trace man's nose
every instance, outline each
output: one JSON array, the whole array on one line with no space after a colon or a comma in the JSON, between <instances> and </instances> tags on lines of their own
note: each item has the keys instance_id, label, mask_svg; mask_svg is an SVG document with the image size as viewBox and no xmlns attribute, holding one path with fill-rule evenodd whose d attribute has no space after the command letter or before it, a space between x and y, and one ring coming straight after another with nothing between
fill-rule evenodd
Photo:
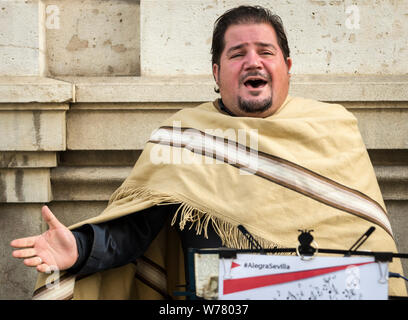
<instances>
[{"instance_id":1,"label":"man's nose","mask_svg":"<svg viewBox=\"0 0 408 320\"><path fill-rule=\"evenodd\" d=\"M255 52L249 52L246 57L245 65L245 69L257 69L261 68L262 64L261 61L261 57Z\"/></svg>"}]
</instances>

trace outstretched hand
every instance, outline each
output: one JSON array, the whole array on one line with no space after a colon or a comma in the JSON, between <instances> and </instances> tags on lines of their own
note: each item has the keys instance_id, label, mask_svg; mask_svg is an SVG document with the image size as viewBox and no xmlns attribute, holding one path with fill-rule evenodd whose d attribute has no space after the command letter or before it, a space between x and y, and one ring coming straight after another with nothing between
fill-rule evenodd
<instances>
[{"instance_id":1,"label":"outstretched hand","mask_svg":"<svg viewBox=\"0 0 408 320\"><path fill-rule=\"evenodd\" d=\"M24 238L16 239L11 242L10 245L15 248L20 248L12 252L14 258L23 258L25 266L34 267L40 272L48 272L53 269L64 270L72 267L78 258L78 252L75 238L71 231L57 219L47 206L42 206L42 216L44 220L48 225L49 229L41 235Z\"/></svg>"}]
</instances>

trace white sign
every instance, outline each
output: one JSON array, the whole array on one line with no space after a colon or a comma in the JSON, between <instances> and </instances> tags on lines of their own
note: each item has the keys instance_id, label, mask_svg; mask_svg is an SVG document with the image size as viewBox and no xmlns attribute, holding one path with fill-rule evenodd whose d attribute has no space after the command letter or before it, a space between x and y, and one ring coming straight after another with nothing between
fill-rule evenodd
<instances>
[{"instance_id":1,"label":"white sign","mask_svg":"<svg viewBox=\"0 0 408 320\"><path fill-rule=\"evenodd\" d=\"M374 261L374 257L316 257L307 261L295 256L281 256L246 254L238 254L236 259L219 259L219 299L234 300L288 300L292 299L303 300L384 300L388 299L388 263L378 263Z\"/></svg>"}]
</instances>

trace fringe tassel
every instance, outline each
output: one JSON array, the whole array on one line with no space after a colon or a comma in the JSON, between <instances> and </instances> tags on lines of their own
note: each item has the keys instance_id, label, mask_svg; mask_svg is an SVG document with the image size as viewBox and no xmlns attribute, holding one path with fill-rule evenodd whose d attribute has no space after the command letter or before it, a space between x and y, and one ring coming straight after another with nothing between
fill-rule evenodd
<instances>
[{"instance_id":1,"label":"fringe tassel","mask_svg":"<svg viewBox=\"0 0 408 320\"><path fill-rule=\"evenodd\" d=\"M116 201L126 198L130 201L137 199L153 201L157 205L181 204L180 205L173 217L171 223L172 227L176 223L178 215L180 215L179 227L182 231L185 227L187 222L191 222L190 229L194 226L197 235L204 234L204 238L208 238L208 226L211 222L215 231L220 238L224 246L239 249L247 249L251 248L251 244L247 238L242 234L236 226L224 220L219 219L214 213L204 211L186 202L169 195L160 194L149 189L143 186L139 187L122 186L112 194L108 204L111 205ZM256 235L252 235L255 239L263 248L267 249L280 248L278 244L267 240Z\"/></svg>"}]
</instances>

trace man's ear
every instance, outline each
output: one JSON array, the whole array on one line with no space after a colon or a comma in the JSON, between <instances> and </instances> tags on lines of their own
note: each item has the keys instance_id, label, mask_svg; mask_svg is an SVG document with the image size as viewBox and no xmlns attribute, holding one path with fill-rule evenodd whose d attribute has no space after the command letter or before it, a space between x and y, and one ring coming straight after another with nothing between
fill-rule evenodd
<instances>
[{"instance_id":1,"label":"man's ear","mask_svg":"<svg viewBox=\"0 0 408 320\"><path fill-rule=\"evenodd\" d=\"M289 56L286 60L286 62L288 70L288 74L290 75L290 71L292 66L292 60Z\"/></svg>"},{"instance_id":2,"label":"man's ear","mask_svg":"<svg viewBox=\"0 0 408 320\"><path fill-rule=\"evenodd\" d=\"M218 84L219 78L219 66L217 64L213 64L213 69L212 67L213 75L214 79L217 85L220 85Z\"/></svg>"}]
</instances>

